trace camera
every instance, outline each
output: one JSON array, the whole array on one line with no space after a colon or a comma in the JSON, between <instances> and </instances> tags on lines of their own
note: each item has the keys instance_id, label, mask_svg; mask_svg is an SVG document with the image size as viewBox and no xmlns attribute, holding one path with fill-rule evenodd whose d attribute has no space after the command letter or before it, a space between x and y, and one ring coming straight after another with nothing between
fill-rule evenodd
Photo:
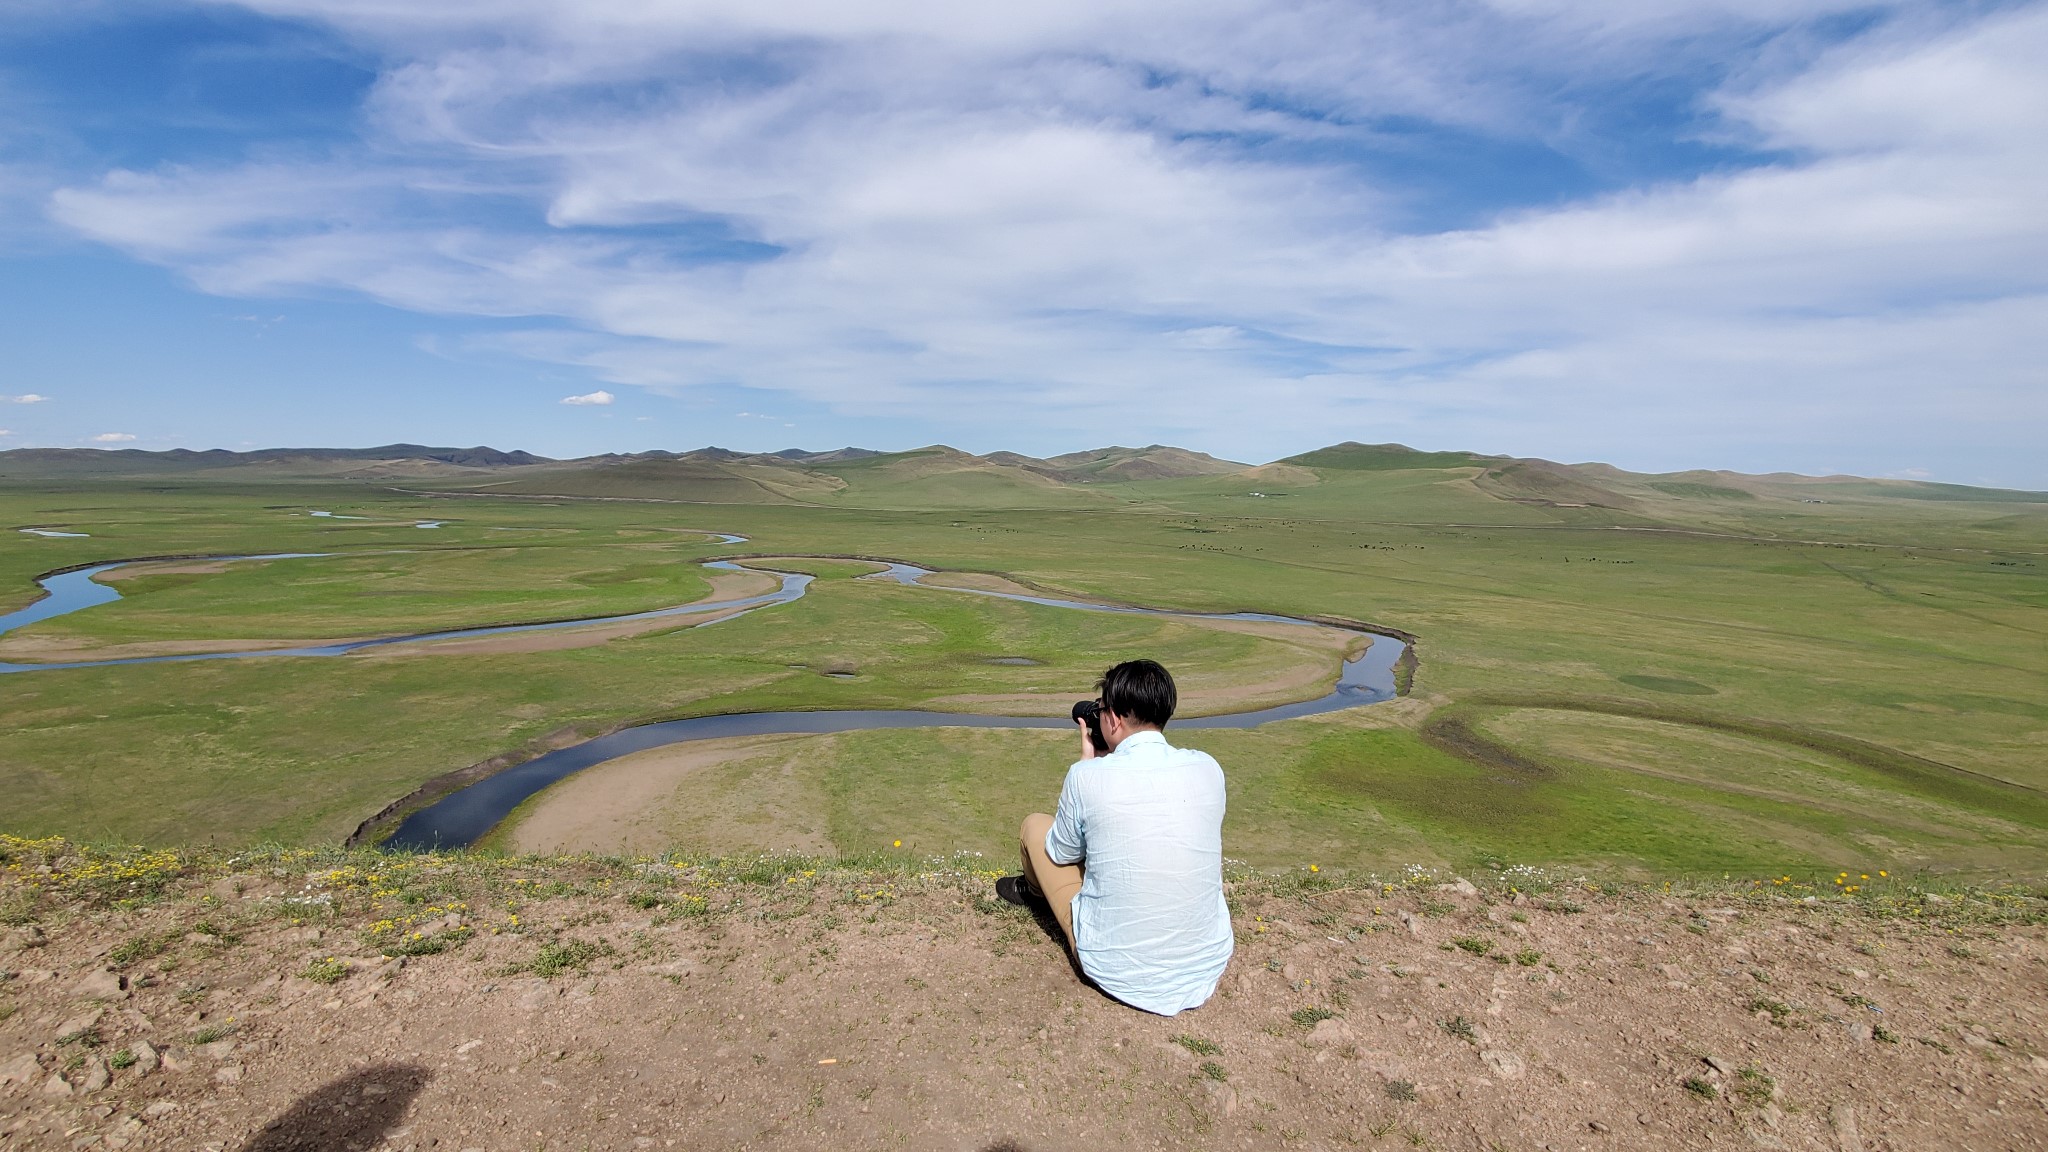
<instances>
[{"instance_id":1,"label":"camera","mask_svg":"<svg viewBox=\"0 0 2048 1152\"><path fill-rule=\"evenodd\" d=\"M1105 754L1111 751L1102 732L1100 721L1100 704L1094 699L1076 702L1071 711L1072 719L1086 724L1090 740L1098 754Z\"/></svg>"}]
</instances>

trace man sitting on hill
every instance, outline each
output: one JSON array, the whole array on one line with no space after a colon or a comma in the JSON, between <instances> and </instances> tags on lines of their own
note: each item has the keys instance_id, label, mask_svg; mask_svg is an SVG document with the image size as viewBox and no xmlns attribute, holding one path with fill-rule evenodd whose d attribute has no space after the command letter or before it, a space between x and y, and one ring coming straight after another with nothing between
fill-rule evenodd
<instances>
[{"instance_id":1,"label":"man sitting on hill","mask_svg":"<svg viewBox=\"0 0 2048 1152\"><path fill-rule=\"evenodd\" d=\"M1233 952L1234 938L1222 889L1221 827L1226 805L1223 771L1209 754L1169 746L1161 731L1174 712L1178 696L1170 674L1155 661L1139 660L1110 667L1098 684L1099 727L1109 751L1100 755L1082 721L1082 758L1069 768L1054 815L1031 814L1022 826L1023 876L999 879L997 895L1019 905L1034 897L1047 900L1083 973L1107 993L1130 1006L1167 1016L1204 1004L1212 994Z\"/></svg>"}]
</instances>

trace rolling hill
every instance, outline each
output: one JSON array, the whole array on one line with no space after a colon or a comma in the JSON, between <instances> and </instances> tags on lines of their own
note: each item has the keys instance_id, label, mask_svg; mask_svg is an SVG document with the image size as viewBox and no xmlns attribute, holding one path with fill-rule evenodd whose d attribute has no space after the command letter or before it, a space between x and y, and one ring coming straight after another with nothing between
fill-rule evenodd
<instances>
[{"instance_id":1,"label":"rolling hill","mask_svg":"<svg viewBox=\"0 0 2048 1152\"><path fill-rule=\"evenodd\" d=\"M2048 503L2048 494L1919 481L1698 470L1659 474L1632 473L1606 464L1576 463L1347 441L1257 466L1168 445L1114 446L1039 458L1008 451L976 455L941 444L892 453L853 447L752 453L716 447L553 459L522 451L395 444L366 448L284 448L253 451L38 448L0 452L0 483L157 477L187 481L331 480L400 484L424 490L482 495L891 508L1078 508L1119 501L1226 495L1298 496L1314 486L1321 500L1343 500L1395 486L1434 488L1445 499L1647 521L1723 522L1821 505L1907 504L1937 515L1943 506L1976 503L2022 506Z\"/></svg>"}]
</instances>

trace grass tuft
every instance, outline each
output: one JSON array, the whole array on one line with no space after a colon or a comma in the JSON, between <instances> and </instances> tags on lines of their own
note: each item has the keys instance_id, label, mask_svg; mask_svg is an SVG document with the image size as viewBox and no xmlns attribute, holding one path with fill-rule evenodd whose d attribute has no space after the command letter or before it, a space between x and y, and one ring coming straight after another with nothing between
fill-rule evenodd
<instances>
[{"instance_id":1,"label":"grass tuft","mask_svg":"<svg viewBox=\"0 0 2048 1152\"><path fill-rule=\"evenodd\" d=\"M1336 1018L1339 1014L1323 1006L1312 1006L1296 1010L1290 1014L1290 1019L1298 1026L1309 1028L1323 1020Z\"/></svg>"},{"instance_id":2,"label":"grass tuft","mask_svg":"<svg viewBox=\"0 0 2048 1152\"><path fill-rule=\"evenodd\" d=\"M348 964L333 957L329 957L323 960L314 961L299 973L302 978L318 984L331 985L341 981L349 972Z\"/></svg>"},{"instance_id":3,"label":"grass tuft","mask_svg":"<svg viewBox=\"0 0 2048 1152\"><path fill-rule=\"evenodd\" d=\"M1211 1041L1183 1033L1172 1036L1170 1041L1198 1056L1212 1056L1220 1054L1222 1050L1221 1046Z\"/></svg>"},{"instance_id":4,"label":"grass tuft","mask_svg":"<svg viewBox=\"0 0 2048 1152\"><path fill-rule=\"evenodd\" d=\"M608 947L576 939L568 939L544 944L522 969L544 978L551 978L565 972L586 970L592 962L611 951Z\"/></svg>"}]
</instances>

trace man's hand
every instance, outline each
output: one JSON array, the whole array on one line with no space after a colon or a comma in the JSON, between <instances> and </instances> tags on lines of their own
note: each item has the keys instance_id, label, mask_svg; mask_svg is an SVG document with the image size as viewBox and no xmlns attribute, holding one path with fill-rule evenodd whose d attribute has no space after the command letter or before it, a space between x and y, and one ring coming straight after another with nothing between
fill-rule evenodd
<instances>
[{"instance_id":1,"label":"man's hand","mask_svg":"<svg viewBox=\"0 0 2048 1152\"><path fill-rule=\"evenodd\" d=\"M1082 750L1080 759L1087 760L1096 758L1098 754L1085 721L1075 720L1080 731Z\"/></svg>"}]
</instances>

